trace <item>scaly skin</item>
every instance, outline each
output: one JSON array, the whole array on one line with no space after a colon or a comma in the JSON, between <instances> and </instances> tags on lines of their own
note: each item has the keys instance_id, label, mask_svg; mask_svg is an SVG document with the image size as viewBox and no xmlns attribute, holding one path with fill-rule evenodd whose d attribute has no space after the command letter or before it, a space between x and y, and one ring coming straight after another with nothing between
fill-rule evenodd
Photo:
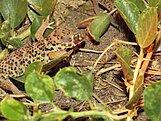
<instances>
[{"instance_id":1,"label":"scaly skin","mask_svg":"<svg viewBox=\"0 0 161 121\"><path fill-rule=\"evenodd\" d=\"M48 56L49 53L52 52L60 51L64 51L68 48L72 48L72 47L76 46L73 41L71 32L69 28L56 28L55 31L50 34L47 39L45 39L38 41L37 42L28 44L19 49L16 50L11 53L3 59L0 62L0 78L1 84L0 86L4 88L10 88L12 87L7 87L8 85L5 87L5 85L1 83L6 82L3 80L5 80L11 77L18 77L24 74L25 70L25 69L29 64L34 62L37 61L41 61L45 63L46 63L50 62L50 58Z\"/></svg>"}]
</instances>

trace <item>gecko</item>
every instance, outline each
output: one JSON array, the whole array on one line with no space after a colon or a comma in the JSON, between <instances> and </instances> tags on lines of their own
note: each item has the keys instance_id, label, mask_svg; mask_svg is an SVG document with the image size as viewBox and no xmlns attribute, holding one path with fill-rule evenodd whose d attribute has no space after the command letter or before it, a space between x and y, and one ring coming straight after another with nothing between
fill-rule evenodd
<instances>
[{"instance_id":1,"label":"gecko","mask_svg":"<svg viewBox=\"0 0 161 121\"><path fill-rule=\"evenodd\" d=\"M70 48L72 48L78 45L79 42L81 42L81 40L77 35L72 33L70 28L66 27L60 28L62 27L58 27L45 39L43 39L36 42L27 44L20 48L12 52L1 60L0 63L0 87L6 90L10 90L13 92L14 90L7 88L11 88L10 81L9 84L5 81L3 80L6 80L12 77L12 78L22 76L25 72L26 67L30 64L36 61L40 61L46 64L51 61L51 58L48 56L50 52L56 52L65 51Z\"/></svg>"}]
</instances>

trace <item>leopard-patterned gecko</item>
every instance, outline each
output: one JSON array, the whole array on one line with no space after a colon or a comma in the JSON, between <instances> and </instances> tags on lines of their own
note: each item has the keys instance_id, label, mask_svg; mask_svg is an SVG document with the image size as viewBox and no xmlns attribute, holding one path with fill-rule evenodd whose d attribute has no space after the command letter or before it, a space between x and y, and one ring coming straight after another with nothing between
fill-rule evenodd
<instances>
[{"instance_id":1,"label":"leopard-patterned gecko","mask_svg":"<svg viewBox=\"0 0 161 121\"><path fill-rule=\"evenodd\" d=\"M10 90L14 93L15 90L9 89L7 88L11 88L11 87L10 83L6 83L9 81L4 81L7 79L11 77L18 77L24 74L25 70L26 67L30 64L36 61L40 61L44 62L44 64L48 63L51 60L48 55L51 52L55 52L64 51L69 48L72 48L77 45L74 43L77 41L78 42L78 36L76 41L73 39L76 39L71 32L71 31L69 28L65 27L63 28L56 28L47 38L47 39L40 40L34 43L31 43L26 45L21 48L14 51L0 61L0 87L4 89Z\"/></svg>"}]
</instances>

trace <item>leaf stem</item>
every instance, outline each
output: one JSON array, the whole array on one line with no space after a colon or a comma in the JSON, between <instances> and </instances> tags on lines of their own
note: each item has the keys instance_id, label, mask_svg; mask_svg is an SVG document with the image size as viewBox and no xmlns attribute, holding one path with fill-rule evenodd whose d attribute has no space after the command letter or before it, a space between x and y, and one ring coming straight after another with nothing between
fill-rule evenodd
<instances>
[{"instance_id":1,"label":"leaf stem","mask_svg":"<svg viewBox=\"0 0 161 121\"><path fill-rule=\"evenodd\" d=\"M115 9L114 9L108 13L110 14L110 15L114 13L117 9L116 7Z\"/></svg>"},{"instance_id":2,"label":"leaf stem","mask_svg":"<svg viewBox=\"0 0 161 121\"><path fill-rule=\"evenodd\" d=\"M47 117L53 114L54 115L63 115L67 114L73 117L73 118L77 118L87 116L105 116L109 118L117 120L121 120L127 118L128 115L127 114L119 116L111 114L109 111L91 111L77 112L62 111L58 112L54 112L42 115L44 116L42 117Z\"/></svg>"},{"instance_id":3,"label":"leaf stem","mask_svg":"<svg viewBox=\"0 0 161 121\"><path fill-rule=\"evenodd\" d=\"M134 93L134 89L135 85L139 72L141 65L143 61L144 52L143 54L143 48L140 48L140 52L137 63L135 68L134 75L132 82L133 84L130 88L129 100L133 97Z\"/></svg>"},{"instance_id":4,"label":"leaf stem","mask_svg":"<svg viewBox=\"0 0 161 121\"><path fill-rule=\"evenodd\" d=\"M140 54L139 54L135 69L133 78L132 82L132 86L130 86L129 97L129 102L131 100L135 93L135 88L136 82L138 77L142 62L143 62L143 58L144 54L143 52L143 48L140 47ZM127 117L127 121L131 121L132 118L134 114L134 111L135 109L131 110L128 111L129 116Z\"/></svg>"}]
</instances>

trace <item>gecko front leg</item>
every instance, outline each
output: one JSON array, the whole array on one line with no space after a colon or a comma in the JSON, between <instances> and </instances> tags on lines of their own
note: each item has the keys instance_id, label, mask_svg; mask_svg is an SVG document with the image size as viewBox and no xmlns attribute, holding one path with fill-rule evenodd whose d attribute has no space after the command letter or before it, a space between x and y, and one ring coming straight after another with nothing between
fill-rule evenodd
<instances>
[{"instance_id":1,"label":"gecko front leg","mask_svg":"<svg viewBox=\"0 0 161 121\"><path fill-rule=\"evenodd\" d=\"M47 28L52 29L54 28L50 26L55 23L53 22L49 23L49 17L48 15L46 19L42 21L42 24L39 28L35 34L35 38L39 41L43 39L44 39L43 35L45 31Z\"/></svg>"},{"instance_id":2,"label":"gecko front leg","mask_svg":"<svg viewBox=\"0 0 161 121\"><path fill-rule=\"evenodd\" d=\"M9 79L6 79L6 80L1 80L1 82L0 82L0 88L2 88L2 89L11 91L13 94L18 94L21 95L21 94L24 94ZM1 94L1 96L4 96L6 93ZM4 95L3 95L4 94Z\"/></svg>"}]
</instances>

